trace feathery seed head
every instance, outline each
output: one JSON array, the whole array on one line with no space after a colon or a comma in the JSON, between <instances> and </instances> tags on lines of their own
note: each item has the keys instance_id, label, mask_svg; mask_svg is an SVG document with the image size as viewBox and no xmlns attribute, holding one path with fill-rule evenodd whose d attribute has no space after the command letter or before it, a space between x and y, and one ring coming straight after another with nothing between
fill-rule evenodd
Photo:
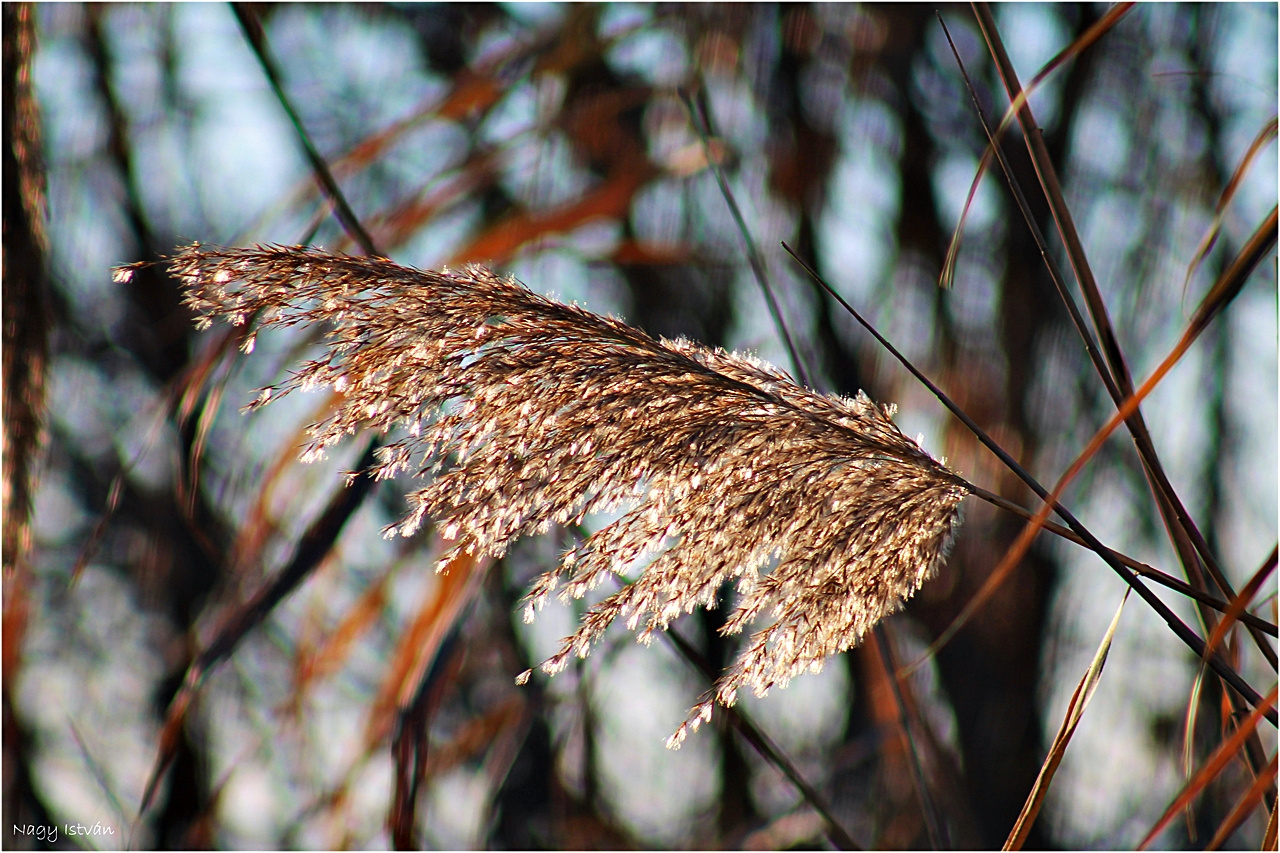
<instances>
[{"instance_id":1,"label":"feathery seed head","mask_svg":"<svg viewBox=\"0 0 1280 853\"><path fill-rule=\"evenodd\" d=\"M330 328L327 353L249 403L253 409L299 388L333 386L342 394L333 413L310 428L304 461L358 429L404 429L378 456L376 477L414 471L428 483L409 494L410 512L386 533L410 536L430 515L454 543L437 568L463 551L502 555L516 538L625 506L622 516L577 544L526 595L526 621L558 590L562 599L579 598L630 566L647 564L640 576L589 609L578 629L541 668L552 675L590 647L619 616L645 642L685 612L714 605L720 587L733 581L737 596L722 632L736 634L758 619L772 620L750 638L739 657L668 742L673 748L709 718L714 704L732 705L743 686L760 695L856 644L877 621L902 605L943 563L958 522L962 482L894 425L890 406L814 393L763 361L682 340L658 340L619 321L540 296L481 267L435 272L403 268L383 259L330 255L304 248L222 249L195 244L170 261L202 328L218 318L240 326L254 316L259 327L322 323Z\"/></svg>"}]
</instances>

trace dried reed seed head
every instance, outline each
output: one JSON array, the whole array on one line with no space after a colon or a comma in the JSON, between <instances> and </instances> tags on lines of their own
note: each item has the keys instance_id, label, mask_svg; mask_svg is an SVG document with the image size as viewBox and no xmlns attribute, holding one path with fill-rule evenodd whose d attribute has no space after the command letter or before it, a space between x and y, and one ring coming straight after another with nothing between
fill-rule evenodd
<instances>
[{"instance_id":1,"label":"dried reed seed head","mask_svg":"<svg viewBox=\"0 0 1280 853\"><path fill-rule=\"evenodd\" d=\"M541 668L555 674L621 618L645 642L685 612L716 605L723 585L734 581L735 593L724 633L736 633L757 620L768 621L668 742L673 747L709 717L714 702L730 706L743 686L760 695L856 644L877 621L902 605L943 562L958 522L963 483L893 425L891 408L878 406L862 393L853 400L814 393L762 361L689 342L655 339L621 322L545 298L482 267L436 272L403 268L386 260L330 255L304 248L221 249L194 244L170 261L203 328L220 318L238 326L254 321L245 350L260 327L321 323L329 327L327 353L261 394L250 409L297 389L332 386L343 394L331 416L310 428L306 461L355 430L403 428L402 436L382 448L374 474L383 479L406 471L428 483L409 495L411 512L387 534L411 535L429 515L455 543L437 567L464 551L501 555L515 539L600 512L625 510L619 518L583 540L534 584L525 601L528 620L554 591L567 600L621 578L621 588L587 610L579 628Z\"/></svg>"}]
</instances>

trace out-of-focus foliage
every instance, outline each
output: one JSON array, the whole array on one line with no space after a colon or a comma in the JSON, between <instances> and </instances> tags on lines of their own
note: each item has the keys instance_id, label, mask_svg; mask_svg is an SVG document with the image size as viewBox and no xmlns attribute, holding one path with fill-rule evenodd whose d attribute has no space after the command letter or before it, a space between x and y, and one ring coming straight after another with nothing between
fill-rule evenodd
<instances>
[{"instance_id":1,"label":"out-of-focus foliage","mask_svg":"<svg viewBox=\"0 0 1280 853\"><path fill-rule=\"evenodd\" d=\"M249 416L238 409L320 347L315 331L266 332L246 360L232 335L198 332L161 264L116 283L112 265L157 258L184 243L307 243L354 254L231 7L221 5L36 5L33 78L47 178L47 328L48 345L42 449L6 444L34 474L30 554L14 572L5 517L5 844L34 844L12 826L109 826L94 844L151 847L788 847L832 840L813 802L732 726L703 728L674 753L662 745L710 682L689 656L718 670L736 658L738 640L717 634L726 606L675 623L691 654L612 630L588 661L517 688L514 676L552 654L579 614L553 603L528 627L515 603L581 529L521 540L498 562L459 559L446 576L429 572L443 548L435 530L387 542L379 530L404 514L403 483L364 484L344 498L342 472L358 465L368 437L355 437L313 466L296 461L305 426L332 411L329 396L297 394ZM983 178L966 225L953 288L935 285L986 140L933 7L829 5L287 5L241 8L277 62L285 94L379 252L420 269L479 262L656 334L749 351L792 370L708 160L720 165L762 252L788 328L816 388L898 403L898 425L971 481L1034 510L1033 496L775 247L785 239L1042 482L1052 483L1114 411L998 169ZM1276 204L1276 146L1266 138L1221 213L1221 236L1187 279L1233 174L1276 114L1276 20L1274 5L1139 5L1030 97L1133 378L1140 383L1170 350L1206 292ZM928 846L927 801L953 847L1002 845L1125 587L1093 553L1043 534L1012 576L940 652L891 689L879 640L743 707L860 846ZM1234 727L1239 709L1150 610L1132 601L1027 846L1135 846ZM1142 408L1168 477L1236 590L1264 564L1276 541L1276 281L1272 256ZM1132 441L1115 435L1063 499L1109 547L1184 578ZM916 661L976 593L1022 527L1018 518L972 500L949 564L887 627L898 666ZM1092 6L1019 4L993 10L1023 85L1106 11ZM1274 752L1274 730L1264 723L1262 766L1235 756L1158 840L1172 847L1211 840ZM971 9L942 11L992 125L1009 103ZM1017 126L1003 146L1059 267L1070 270ZM1264 695L1276 671L1239 628L1226 643L1232 663ZM5 168L5 320L12 316L11 193L19 175ZM1273 790L1226 842L1258 846ZM1160 590L1179 617L1207 637L1202 612L1181 594ZM708 108L710 144L697 135L680 91ZM136 817L158 754L169 762L146 812ZM1275 598L1261 595L1250 611L1275 622ZM182 692L191 665L209 663L202 682Z\"/></svg>"}]
</instances>

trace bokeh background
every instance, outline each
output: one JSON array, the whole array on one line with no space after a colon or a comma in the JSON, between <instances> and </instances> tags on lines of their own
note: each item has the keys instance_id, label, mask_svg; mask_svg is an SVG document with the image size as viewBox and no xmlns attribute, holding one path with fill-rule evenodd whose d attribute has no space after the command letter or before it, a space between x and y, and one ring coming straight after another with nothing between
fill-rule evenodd
<instances>
[{"instance_id":1,"label":"bokeh background","mask_svg":"<svg viewBox=\"0 0 1280 853\"><path fill-rule=\"evenodd\" d=\"M359 253L335 217L233 8L224 4L38 4L26 55L41 133L48 219L28 258L9 249L16 170L5 168L6 322L22 317L17 355L45 390L41 421L7 406L6 429L43 424L39 448L9 444L7 465L31 468L30 549L16 561L6 519L4 844L34 845L10 825L109 825L94 847L390 847L406 747L422 755L410 842L432 848L803 847L828 844L811 802L729 726L708 726L673 753L662 745L709 682L668 643L639 647L620 629L577 668L516 688L513 678L551 653L581 607L551 606L526 626L516 604L530 578L551 565L571 530L523 542L502 560L433 576L434 532L388 543L379 532L402 512L406 481L378 484L340 527L317 524L361 444L313 466L296 463L303 428L328 405L322 394L298 395L246 417L238 409L316 345L314 333L265 335L247 358L216 331L197 334L175 284L159 267L113 282L113 265L156 258L187 242L312 244ZM899 404L899 425L973 481L1034 509L1029 493L779 250L784 239L1046 484L1056 479L1115 408L1089 364L1002 177L983 179L966 225L953 289L936 280L986 141L933 5L252 4L240 13L260 27L289 101L380 252L418 268L483 261L543 291L663 334L751 352L791 369L707 156L723 167L815 385ZM1188 279L1228 182L1277 111L1277 16L1275 4L1141 5L1047 80L1031 100L1129 364L1141 381L1171 349L1206 290L1277 202L1274 128L1221 213L1221 237ZM952 641L903 683L924 780L954 847L999 847L1027 796L1051 738L1123 595L1123 583L1092 553L1043 533L1015 573ZM1142 409L1170 478L1237 590L1264 564L1277 539L1277 290L1273 255ZM1198 768L1228 727L1221 686L1136 598L1125 607L1106 670L1027 844L1034 847L1124 847L1138 844L1184 784L1187 709L1196 708L1188 758ZM881 654L865 646L743 708L823 797L859 845L916 849L931 844ZM1115 435L1067 494L1066 503L1110 547L1178 575L1181 571L1129 438ZM888 625L898 663L914 662L974 595L1022 526L1018 519L971 500L950 564ZM304 566L300 581L203 680L182 726L167 731L171 764L142 818L136 817L170 704L192 663L233 613L301 553L317 531L334 540ZM993 12L1023 83L1107 12L1101 6L1017 4ZM1250 770L1237 758L1156 841L1158 847L1203 846L1249 786ZM939 6L992 123L1009 105L970 8ZM714 666L732 658L713 611L684 618L677 631ZM1003 144L1045 234L1055 233L1017 129ZM1238 669L1265 694L1276 674L1244 634L1230 644ZM22 23L6 3L6 109L25 104L10 50ZM699 139L678 89L704 100L713 126L709 147ZM1227 843L1257 848L1267 816L1258 808ZM15 303L8 287L21 262L32 276L31 302ZM1200 625L1186 598L1158 590L1187 624ZM1274 579L1252 609L1275 621Z\"/></svg>"}]
</instances>

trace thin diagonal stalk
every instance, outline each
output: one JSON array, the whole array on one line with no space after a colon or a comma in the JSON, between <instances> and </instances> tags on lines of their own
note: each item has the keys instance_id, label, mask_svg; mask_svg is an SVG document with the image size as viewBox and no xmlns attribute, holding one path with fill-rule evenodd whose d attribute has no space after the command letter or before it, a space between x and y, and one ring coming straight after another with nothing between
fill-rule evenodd
<instances>
[{"instance_id":1,"label":"thin diagonal stalk","mask_svg":"<svg viewBox=\"0 0 1280 853\"><path fill-rule=\"evenodd\" d=\"M1110 30L1135 4L1130 2L1115 5L1085 32L1051 59L1037 74L1014 102L1012 109L1021 104L1023 100L1064 63L1092 45ZM958 257L958 246L971 204L982 176L990 164L991 149L986 149L983 155L967 199L959 217L948 252L940 283L944 287L948 286L954 275L954 266ZM1015 116L1009 111L993 133L995 140L1002 141Z\"/></svg>"},{"instance_id":2,"label":"thin diagonal stalk","mask_svg":"<svg viewBox=\"0 0 1280 853\"><path fill-rule=\"evenodd\" d=\"M1143 850L1194 797L1227 765L1238 752L1243 742L1256 731L1259 720L1265 709L1273 709L1277 696L1277 688L1273 686L1268 695L1245 719L1241 720L1235 732L1220 744L1166 810L1136 849Z\"/></svg>"},{"instance_id":3,"label":"thin diagonal stalk","mask_svg":"<svg viewBox=\"0 0 1280 853\"><path fill-rule=\"evenodd\" d=\"M974 11L1010 97L1017 106L1016 114L1043 191L1083 294L1106 358L1107 370L1094 363L1117 407L1134 394L1133 381L1115 333L1043 139L998 31L989 7L984 3L974 3ZM1225 597L1233 598L1235 593L1199 530L1175 492L1160 462L1141 412L1138 408L1126 423L1137 448L1160 511L1175 547L1192 583L1204 586L1197 561L1197 553ZM1269 643L1251 627L1250 632L1256 644L1274 670L1277 666L1277 657ZM1199 612L1211 630L1217 618L1202 607ZM1075 317L1074 301L1060 288L1063 298Z\"/></svg>"},{"instance_id":4,"label":"thin diagonal stalk","mask_svg":"<svg viewBox=\"0 0 1280 853\"><path fill-rule=\"evenodd\" d=\"M244 2L231 2L231 7L280 104L288 116L298 136L300 144L322 190L332 203L339 222L368 256L381 256L372 239L353 211L333 176L324 158L320 155L302 121L283 88L278 67L269 48L257 13Z\"/></svg>"},{"instance_id":5,"label":"thin diagonal stalk","mask_svg":"<svg viewBox=\"0 0 1280 853\"><path fill-rule=\"evenodd\" d=\"M1049 273L1051 280L1064 303L1072 323L1081 339L1089 358L1113 397L1117 394L1114 381L1080 312L1069 292L1065 280L1051 255L1046 241L1032 213L1028 202L1014 174L998 138L999 131L992 131L979 101L974 87L947 27L939 14L938 19L950 46L984 132L988 140L989 150L996 159L1005 177L1015 201Z\"/></svg>"},{"instance_id":6,"label":"thin diagonal stalk","mask_svg":"<svg viewBox=\"0 0 1280 853\"><path fill-rule=\"evenodd\" d=\"M1194 587L1179 579L1112 549L1107 549L1113 557L1139 574L1163 586L1206 604L1224 614L1231 606L1230 602ZM969 482L966 487L972 495L1025 520L1033 519L1035 514L1015 503ZM1277 625L1246 611L1240 614L1239 619L1273 636L1280 634ZM1087 547L1087 543L1073 531L1051 521L1045 521L1044 529L1076 544Z\"/></svg>"},{"instance_id":7,"label":"thin diagonal stalk","mask_svg":"<svg viewBox=\"0 0 1280 853\"><path fill-rule=\"evenodd\" d=\"M990 450L1014 473L1043 500L1049 503L1050 493L939 388L906 358L806 263L802 260L784 243L786 249L806 271L900 362ZM1072 514L1055 499L1052 503L1053 510L1131 587L1156 611L1176 635L1200 657L1205 657L1206 642L1180 620L1130 569L1112 557L1109 550ZM1261 696L1218 653L1208 657L1209 664L1225 681L1252 705L1256 707L1262 702ZM1276 710L1268 708L1266 713L1267 719L1276 725Z\"/></svg>"},{"instance_id":8,"label":"thin diagonal stalk","mask_svg":"<svg viewBox=\"0 0 1280 853\"><path fill-rule=\"evenodd\" d=\"M745 740L755 748L763 758L780 770L797 789L805 800L827 823L827 838L838 850L857 850L861 849L836 818L830 805L822 794L808 782L785 754L752 720L745 710L736 705L726 709L729 719ZM671 630L664 634L689 664L713 681L718 675L704 656L677 631Z\"/></svg>"},{"instance_id":9,"label":"thin diagonal stalk","mask_svg":"<svg viewBox=\"0 0 1280 853\"><path fill-rule=\"evenodd\" d=\"M758 249L747 228L739 207L729 187L717 160L713 155L710 144L711 122L709 112L700 101L697 105L687 92L681 90L680 95L691 115L693 126L702 143L709 167L713 172L743 240L751 268L764 296L770 313L787 349L797 376L804 385L812 387L807 372L784 321L780 308L768 279L766 268Z\"/></svg>"}]
</instances>

